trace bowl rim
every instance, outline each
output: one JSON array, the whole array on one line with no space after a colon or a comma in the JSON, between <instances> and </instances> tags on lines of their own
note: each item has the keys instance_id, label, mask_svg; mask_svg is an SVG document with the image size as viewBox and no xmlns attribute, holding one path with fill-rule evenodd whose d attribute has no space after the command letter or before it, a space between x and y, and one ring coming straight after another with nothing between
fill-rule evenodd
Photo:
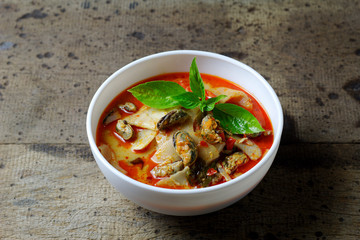
<instances>
[{"instance_id":1,"label":"bowl rim","mask_svg":"<svg viewBox=\"0 0 360 240\"><path fill-rule=\"evenodd\" d=\"M140 58L123 66L108 77L100 86L95 93L88 108L86 122L86 127L87 135L91 150L96 156L106 167L109 170L114 174L130 184L134 185L139 188L150 191L159 193L168 194L186 195L191 194L199 194L216 191L220 189L225 189L249 177L261 168L277 150L277 149L280 144L281 135L283 130L283 112L280 101L274 90L266 80L257 72L249 66L237 60L217 53L197 50L173 50L153 54ZM123 72L137 64L157 58L167 57L173 55L189 55L213 58L236 65L251 73L264 85L274 102L279 121L278 120L277 127L278 131L274 134L274 140L273 144L264 158L247 172L229 181L213 186L203 188L187 189L172 189L157 187L140 182L122 173L114 167L103 157L98 148L95 141L96 131L94 135L91 127L93 110L96 102L103 91L111 81Z\"/></svg>"}]
</instances>

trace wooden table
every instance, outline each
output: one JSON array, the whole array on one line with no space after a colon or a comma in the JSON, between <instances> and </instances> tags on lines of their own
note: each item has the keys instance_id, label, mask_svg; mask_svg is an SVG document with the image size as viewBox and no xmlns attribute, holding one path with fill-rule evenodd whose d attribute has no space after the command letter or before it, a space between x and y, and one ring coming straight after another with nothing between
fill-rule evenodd
<instances>
[{"instance_id":1,"label":"wooden table","mask_svg":"<svg viewBox=\"0 0 360 240\"><path fill-rule=\"evenodd\" d=\"M0 0L0 208L0 239L48 239L52 238L73 239L329 239L360 239L360 1L335 0L331 1L195 1L145 0L125 1L105 0L57 1L53 0L43 1ZM281 101L285 116L283 139L277 156L272 167L262 182L246 197L232 206L214 213L195 217L177 217L158 214L139 207L114 190L103 177L90 152L85 131L85 119L90 100L101 83L112 73L133 60L155 53L175 49L196 49L220 53L237 59L251 66L266 78L276 91Z\"/></svg>"}]
</instances>

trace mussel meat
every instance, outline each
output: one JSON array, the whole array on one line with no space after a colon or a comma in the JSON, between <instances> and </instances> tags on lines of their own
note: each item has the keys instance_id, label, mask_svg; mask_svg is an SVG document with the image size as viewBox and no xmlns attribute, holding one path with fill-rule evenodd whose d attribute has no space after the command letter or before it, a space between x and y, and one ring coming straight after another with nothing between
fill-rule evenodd
<instances>
[{"instance_id":1,"label":"mussel meat","mask_svg":"<svg viewBox=\"0 0 360 240\"><path fill-rule=\"evenodd\" d=\"M106 125L110 124L112 122L121 118L121 114L114 108L110 110L108 114L107 114L103 120L103 124Z\"/></svg>"},{"instance_id":2,"label":"mussel meat","mask_svg":"<svg viewBox=\"0 0 360 240\"><path fill-rule=\"evenodd\" d=\"M208 114L202 119L201 126L201 135L204 140L210 143L214 144L222 142L223 140L220 134L224 134L223 130L220 127L220 125L212 115Z\"/></svg>"},{"instance_id":3,"label":"mussel meat","mask_svg":"<svg viewBox=\"0 0 360 240\"><path fill-rule=\"evenodd\" d=\"M196 160L198 155L198 153L196 145L194 141L187 132L181 131L177 131L173 136L173 144L175 149L177 153L182 159L185 166L189 166L193 164Z\"/></svg>"},{"instance_id":4,"label":"mussel meat","mask_svg":"<svg viewBox=\"0 0 360 240\"><path fill-rule=\"evenodd\" d=\"M224 170L225 170L227 174L231 174L240 166L246 164L249 160L249 158L244 153L240 152L236 152L231 155L226 157L225 160L223 164Z\"/></svg>"},{"instance_id":5,"label":"mussel meat","mask_svg":"<svg viewBox=\"0 0 360 240\"><path fill-rule=\"evenodd\" d=\"M151 170L151 173L156 177L162 177L169 176L177 172L182 170L184 168L184 164L183 161L176 161L176 162L165 164L159 165L155 167Z\"/></svg>"},{"instance_id":6,"label":"mussel meat","mask_svg":"<svg viewBox=\"0 0 360 240\"><path fill-rule=\"evenodd\" d=\"M160 130L163 130L171 126L184 122L189 116L187 112L181 109L176 109L171 111L161 118L157 124L157 128Z\"/></svg>"},{"instance_id":7,"label":"mussel meat","mask_svg":"<svg viewBox=\"0 0 360 240\"><path fill-rule=\"evenodd\" d=\"M134 131L130 124L128 124L125 120L121 120L121 119L117 121L116 126L115 128L117 133L125 140L127 140L131 139L134 134Z\"/></svg>"},{"instance_id":8,"label":"mussel meat","mask_svg":"<svg viewBox=\"0 0 360 240\"><path fill-rule=\"evenodd\" d=\"M119 105L119 108L128 112L136 112L137 110L137 109L136 105L130 102L126 102L125 104Z\"/></svg>"}]
</instances>

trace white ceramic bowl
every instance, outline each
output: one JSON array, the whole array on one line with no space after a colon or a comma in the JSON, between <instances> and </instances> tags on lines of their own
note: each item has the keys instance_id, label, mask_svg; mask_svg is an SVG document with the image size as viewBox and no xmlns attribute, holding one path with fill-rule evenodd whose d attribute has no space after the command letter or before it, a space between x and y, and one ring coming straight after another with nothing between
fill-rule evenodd
<instances>
[{"instance_id":1,"label":"white ceramic bowl","mask_svg":"<svg viewBox=\"0 0 360 240\"><path fill-rule=\"evenodd\" d=\"M234 59L210 52L186 50L180 50L160 53L148 56L135 61L125 66L110 76L100 87L95 94L90 104L87 115L86 129L92 153L99 167L109 182L121 193L130 200L147 209L165 214L186 216L203 214L215 211L230 205L247 195L263 178L272 164L278 149L283 127L283 115L281 106L277 95L264 78L250 67ZM160 74L175 72L188 72L192 61L195 56L197 60L197 64L200 72L218 76L231 81L243 87L256 97L265 108L272 122L274 131L274 142L270 150L259 163L246 173L228 182L207 188L184 190L165 189L144 184L129 177L116 170L101 154L96 145L95 141L97 124L104 109L120 92L139 81Z\"/></svg>"}]
</instances>

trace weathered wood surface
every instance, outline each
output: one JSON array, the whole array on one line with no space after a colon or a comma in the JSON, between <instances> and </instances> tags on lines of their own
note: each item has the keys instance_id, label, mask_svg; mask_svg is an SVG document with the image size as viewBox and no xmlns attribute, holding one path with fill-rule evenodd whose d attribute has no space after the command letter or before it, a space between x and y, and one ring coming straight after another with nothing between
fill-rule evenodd
<instances>
[{"instance_id":1,"label":"weathered wood surface","mask_svg":"<svg viewBox=\"0 0 360 240\"><path fill-rule=\"evenodd\" d=\"M355 1L144 1L85 0L79 1L38 1L0 0L0 239L47 239L52 238L117 239L360 239L360 13L360 3ZM279 153L269 173L255 190L239 202L223 210L203 216L191 217L172 217L151 212L137 206L115 191L103 177L90 153L85 132L85 118L88 105L95 91L111 73L135 59L154 53L176 49L195 49L215 52L230 56L251 66L265 77L279 95L285 114L285 128Z\"/></svg>"}]
</instances>

